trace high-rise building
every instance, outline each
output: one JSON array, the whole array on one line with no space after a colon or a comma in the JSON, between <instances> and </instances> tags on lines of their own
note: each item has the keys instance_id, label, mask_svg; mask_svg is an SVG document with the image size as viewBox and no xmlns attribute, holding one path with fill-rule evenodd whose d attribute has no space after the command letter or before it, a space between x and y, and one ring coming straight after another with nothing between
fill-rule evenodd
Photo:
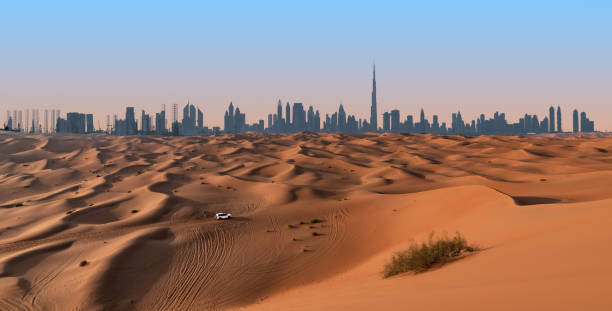
<instances>
[{"instance_id":1,"label":"high-rise building","mask_svg":"<svg viewBox=\"0 0 612 311\"><path fill-rule=\"evenodd\" d=\"M439 122L438 119L438 115L433 115L432 120L432 129L434 133L438 133L440 128ZM479 120L480 122L480 119Z\"/></svg>"},{"instance_id":2,"label":"high-rise building","mask_svg":"<svg viewBox=\"0 0 612 311\"><path fill-rule=\"evenodd\" d=\"M200 131L204 126L203 125L203 113L198 107L197 112L198 118L197 122L197 126Z\"/></svg>"},{"instance_id":3,"label":"high-rise building","mask_svg":"<svg viewBox=\"0 0 612 311\"><path fill-rule=\"evenodd\" d=\"M45 109L44 112L44 133L49 133L49 113L48 109Z\"/></svg>"},{"instance_id":4,"label":"high-rise building","mask_svg":"<svg viewBox=\"0 0 612 311\"><path fill-rule=\"evenodd\" d=\"M590 120L587 116L585 112L581 112L580 116L581 116L580 120L580 124L581 132L594 132L594 122Z\"/></svg>"},{"instance_id":5,"label":"high-rise building","mask_svg":"<svg viewBox=\"0 0 612 311\"><path fill-rule=\"evenodd\" d=\"M316 131L315 128L315 115L314 110L312 106L309 106L309 108L307 114L306 129L309 131Z\"/></svg>"},{"instance_id":6,"label":"high-rise building","mask_svg":"<svg viewBox=\"0 0 612 311\"><path fill-rule=\"evenodd\" d=\"M556 127L557 132L563 132L562 125L562 115L560 106L558 106L557 109L557 129Z\"/></svg>"},{"instance_id":7,"label":"high-rise building","mask_svg":"<svg viewBox=\"0 0 612 311\"><path fill-rule=\"evenodd\" d=\"M377 105L376 86L375 69L375 65L373 65L373 78L372 83L371 104L370 125L372 131L376 131L378 130L377 121Z\"/></svg>"},{"instance_id":8,"label":"high-rise building","mask_svg":"<svg viewBox=\"0 0 612 311\"><path fill-rule=\"evenodd\" d=\"M84 114L75 112L68 112L66 120L59 118L58 121L57 132L71 133L80 134L84 134L86 130L86 119Z\"/></svg>"},{"instance_id":9,"label":"high-rise building","mask_svg":"<svg viewBox=\"0 0 612 311\"><path fill-rule=\"evenodd\" d=\"M549 109L549 123L550 127L549 132L554 133L555 131L555 110L553 106L552 105Z\"/></svg>"},{"instance_id":10,"label":"high-rise building","mask_svg":"<svg viewBox=\"0 0 612 311\"><path fill-rule=\"evenodd\" d=\"M278 132L282 131L284 127L285 127L284 122L282 115L282 104L280 99L279 99L277 107L277 118L276 127Z\"/></svg>"},{"instance_id":11,"label":"high-rise building","mask_svg":"<svg viewBox=\"0 0 612 311\"><path fill-rule=\"evenodd\" d=\"M305 129L306 117L306 113L303 107L303 103L297 103L297 102L293 104L293 120L292 124L293 128L293 131L298 132L304 131Z\"/></svg>"},{"instance_id":12,"label":"high-rise building","mask_svg":"<svg viewBox=\"0 0 612 311\"><path fill-rule=\"evenodd\" d=\"M344 109L342 104L340 104L338 114L338 125L339 131L344 131L346 128L346 113Z\"/></svg>"},{"instance_id":13,"label":"high-rise building","mask_svg":"<svg viewBox=\"0 0 612 311\"><path fill-rule=\"evenodd\" d=\"M401 131L400 124L400 111L396 109L394 110L392 110L390 115L391 121L391 131L397 133Z\"/></svg>"},{"instance_id":14,"label":"high-rise building","mask_svg":"<svg viewBox=\"0 0 612 311\"><path fill-rule=\"evenodd\" d=\"M292 122L291 121L291 111L289 102L286 103L285 124L285 132L289 132L291 127Z\"/></svg>"},{"instance_id":15,"label":"high-rise building","mask_svg":"<svg viewBox=\"0 0 612 311\"><path fill-rule=\"evenodd\" d=\"M577 109L576 108L573 112L573 131L574 133L579 132L580 128L579 123L579 113Z\"/></svg>"},{"instance_id":16,"label":"high-rise building","mask_svg":"<svg viewBox=\"0 0 612 311\"><path fill-rule=\"evenodd\" d=\"M388 112L384 112L383 115L383 132L389 132L390 130L390 113Z\"/></svg>"},{"instance_id":17,"label":"high-rise building","mask_svg":"<svg viewBox=\"0 0 612 311\"><path fill-rule=\"evenodd\" d=\"M135 119L135 112L134 107L126 107L125 119L126 123L126 135L135 135L137 132L137 123Z\"/></svg>"},{"instance_id":18,"label":"high-rise building","mask_svg":"<svg viewBox=\"0 0 612 311\"><path fill-rule=\"evenodd\" d=\"M273 121L273 116L270 112L270 114L268 114L268 129L272 130L274 127ZM277 117L278 116L274 116L276 119Z\"/></svg>"},{"instance_id":19,"label":"high-rise building","mask_svg":"<svg viewBox=\"0 0 612 311\"><path fill-rule=\"evenodd\" d=\"M87 114L86 117L86 131L87 133L91 133L95 132L95 130L93 120L93 114Z\"/></svg>"}]
</instances>

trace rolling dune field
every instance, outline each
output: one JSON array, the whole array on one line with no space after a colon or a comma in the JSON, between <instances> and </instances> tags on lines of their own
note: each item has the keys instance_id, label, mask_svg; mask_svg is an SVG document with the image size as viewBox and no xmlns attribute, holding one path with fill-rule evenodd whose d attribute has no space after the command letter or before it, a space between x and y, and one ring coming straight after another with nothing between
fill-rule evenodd
<instances>
[{"instance_id":1,"label":"rolling dune field","mask_svg":"<svg viewBox=\"0 0 612 311\"><path fill-rule=\"evenodd\" d=\"M80 135L28 136L0 134L0 310L435 310L612 310L612 137L562 137L458 136L383 134L352 135L300 133L287 135L242 134L218 136L179 137ZM458 231L481 249L460 260L423 273L382 278L382 270L394 253L428 237L431 232L453 234ZM216 212L231 212L235 218L223 222L213 219Z\"/></svg>"}]
</instances>

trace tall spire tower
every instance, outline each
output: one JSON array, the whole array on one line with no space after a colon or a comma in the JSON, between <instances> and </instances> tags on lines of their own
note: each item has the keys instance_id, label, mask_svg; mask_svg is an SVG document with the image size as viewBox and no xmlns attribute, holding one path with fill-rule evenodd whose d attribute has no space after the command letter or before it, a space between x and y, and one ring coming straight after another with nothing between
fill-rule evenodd
<instances>
[{"instance_id":1,"label":"tall spire tower","mask_svg":"<svg viewBox=\"0 0 612 311\"><path fill-rule=\"evenodd\" d=\"M376 88L375 67L375 63L373 66L373 83L371 103L371 109L370 124L372 131L376 131L378 130L377 121L377 109Z\"/></svg>"}]
</instances>

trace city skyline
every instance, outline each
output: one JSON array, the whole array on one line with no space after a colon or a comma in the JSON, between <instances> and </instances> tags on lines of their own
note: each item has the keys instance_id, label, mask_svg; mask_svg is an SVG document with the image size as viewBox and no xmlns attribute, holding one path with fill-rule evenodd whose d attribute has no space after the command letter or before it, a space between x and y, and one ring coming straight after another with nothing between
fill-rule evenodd
<instances>
[{"instance_id":1,"label":"city skyline","mask_svg":"<svg viewBox=\"0 0 612 311\"><path fill-rule=\"evenodd\" d=\"M375 113L378 118L374 119L377 123L377 129L383 129L382 123L384 116L384 111L388 112L404 108L404 105L392 105L393 108L389 109L378 109L377 83L376 80L376 66L374 63L372 70L372 75L370 97L369 116L367 120L370 124ZM556 105L555 112L551 112L549 107L547 115L548 119L553 121L555 128L559 126L559 121L561 124L571 125L574 120L570 113L564 114L563 113L561 121L557 116L560 109L568 111L573 111L577 107L561 107L560 105ZM94 128L97 130L106 130L109 119L113 123L121 116L121 112L113 111L113 114L105 114L101 115L93 114L94 118ZM28 127L28 131L31 131L33 118L35 113L42 111L51 114L56 113L59 115L61 109L51 109L32 108L28 109L11 110L14 111L24 111L24 123L29 111L32 111L32 116L28 119L30 122ZM440 123L452 124L452 112L439 114L432 113L432 117L434 115L438 116ZM260 109L258 109L258 113L248 114L256 116L251 119L245 120L245 124L251 121L257 121L262 120L267 121L267 115ZM529 112L525 112L512 116L508 113L505 113L509 121L514 120L519 120L523 117L525 113L531 115L540 115L537 111L531 111ZM503 111L502 109L498 110L474 113L476 114L474 116L470 115L465 118L468 120L476 120L480 118L481 114L492 115L496 112ZM40 117L38 117L36 126L40 126L41 130L36 129L36 132L48 132L45 129L56 126L56 124L50 124L46 127L40 119ZM211 130L214 127L224 128L225 121L218 123L213 123L202 120L201 122L206 123ZM209 111L206 108L220 107L224 109L225 105L222 103L218 105L207 105L203 109ZM156 109L146 104L147 109L144 107L138 107L145 111L155 111ZM597 130L606 132L610 130L600 128L600 123L596 122L598 125ZM213 115L207 114L209 120L211 119L216 120L217 118ZM6 125L9 118L7 114L2 124ZM414 112L424 108L423 106L419 107L414 106ZM198 105L197 109L198 113L205 114ZM187 105L192 105L190 99L187 99ZM291 100L286 102L298 103L303 101L291 101ZM154 118L152 123L150 119L148 124L153 125L155 120ZM168 106L181 105L176 103L172 103ZM588 119L595 121L591 115ZM229 100L230 104L234 103L234 100ZM163 103L160 105L165 108L166 104ZM326 113L332 113L335 111L331 110ZM89 115L93 113L85 112L85 114ZM171 126L171 119L167 126ZM140 122L139 117L134 119ZM342 101L338 106L343 106ZM15 115L11 119L16 120ZM168 120L166 116L164 116L164 120ZM48 115L51 119L54 116ZM567 126L568 130L572 126ZM462 111L462 109L458 109L457 111ZM443 116L451 116L446 118ZM549 123L549 127L553 126ZM140 128L140 123L137 124ZM262 117L258 116L264 114ZM183 117L185 114L183 111Z\"/></svg>"},{"instance_id":2,"label":"city skyline","mask_svg":"<svg viewBox=\"0 0 612 311\"><path fill-rule=\"evenodd\" d=\"M513 123L506 118L506 113L496 111L491 118L487 118L483 112L475 119L464 121L460 110L451 114L452 123L442 122L437 114L432 115L431 122L422 107L418 119L409 113L404 120L399 109L382 112L382 126L378 126L379 119L377 93L376 68L373 64L370 115L368 119L358 117L345 111L343 104L338 105L338 112L326 113L323 119L319 110L310 105L307 110L302 102L286 103L284 118L282 102L279 98L276 113L267 114L267 127L264 119L249 123L245 113L231 102L224 114L223 126L204 126L204 112L188 100L183 109L182 119L179 123L178 104L172 104L172 119L169 127L164 104L161 111L153 117L142 108L140 120L136 118L135 107L130 106L126 107L124 119L120 119L115 113L112 125L108 114L105 132L99 125L97 131L93 125L93 115L74 112L67 112L65 120L58 110L52 110L51 126L49 124L48 113L45 109L44 132L40 118L38 109L33 109L31 117L26 109L26 119L22 120L22 111L7 111L6 129L29 133L52 133L54 130L59 133L77 133L81 134L99 132L120 136L135 135L161 135L184 136L240 133L245 132L290 133L306 131L317 132L335 132L352 133L375 132L418 133L476 135L517 135L565 132L563 128L563 114L560 106L551 106L548 111L548 115L539 120L538 114L526 114ZM585 111L580 112L577 108L572 111L572 132L595 132L594 122L587 115Z\"/></svg>"}]
</instances>

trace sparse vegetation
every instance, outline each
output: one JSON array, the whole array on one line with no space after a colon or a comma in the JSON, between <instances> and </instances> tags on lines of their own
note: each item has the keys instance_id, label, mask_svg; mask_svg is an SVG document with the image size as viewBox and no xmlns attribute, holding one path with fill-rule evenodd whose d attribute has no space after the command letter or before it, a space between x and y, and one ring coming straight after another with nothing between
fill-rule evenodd
<instances>
[{"instance_id":1,"label":"sparse vegetation","mask_svg":"<svg viewBox=\"0 0 612 311\"><path fill-rule=\"evenodd\" d=\"M24 204L20 202L20 203L15 204L15 207L22 207L23 205Z\"/></svg>"},{"instance_id":2,"label":"sparse vegetation","mask_svg":"<svg viewBox=\"0 0 612 311\"><path fill-rule=\"evenodd\" d=\"M79 265L80 267L84 267L84 266L88 265L88 261L84 260L82 261L81 261Z\"/></svg>"},{"instance_id":3,"label":"sparse vegetation","mask_svg":"<svg viewBox=\"0 0 612 311\"><path fill-rule=\"evenodd\" d=\"M544 178L543 178L539 180L542 182L544 182L548 180Z\"/></svg>"},{"instance_id":4,"label":"sparse vegetation","mask_svg":"<svg viewBox=\"0 0 612 311\"><path fill-rule=\"evenodd\" d=\"M304 221L300 221L300 225L303 225L308 223Z\"/></svg>"},{"instance_id":5,"label":"sparse vegetation","mask_svg":"<svg viewBox=\"0 0 612 311\"><path fill-rule=\"evenodd\" d=\"M75 211L72 210L70 210L65 213L68 215L69 215L73 213Z\"/></svg>"},{"instance_id":6,"label":"sparse vegetation","mask_svg":"<svg viewBox=\"0 0 612 311\"><path fill-rule=\"evenodd\" d=\"M322 234L315 231L316 232L312 232L313 237L314 236L318 236L322 235Z\"/></svg>"},{"instance_id":7,"label":"sparse vegetation","mask_svg":"<svg viewBox=\"0 0 612 311\"><path fill-rule=\"evenodd\" d=\"M324 221L320 219L315 219L317 218L313 219L309 222L312 224L320 223Z\"/></svg>"},{"instance_id":8,"label":"sparse vegetation","mask_svg":"<svg viewBox=\"0 0 612 311\"><path fill-rule=\"evenodd\" d=\"M298 227L297 226L290 224L288 224L288 228L290 229L294 229Z\"/></svg>"},{"instance_id":9,"label":"sparse vegetation","mask_svg":"<svg viewBox=\"0 0 612 311\"><path fill-rule=\"evenodd\" d=\"M386 265L383 273L385 278L399 274L412 271L417 273L426 271L436 265L441 265L449 262L464 254L478 250L476 246L470 245L462 235L458 233L453 237L443 236L435 241L433 232L429 235L429 240L420 244L414 243L405 251L397 253L393 256L391 262Z\"/></svg>"},{"instance_id":10,"label":"sparse vegetation","mask_svg":"<svg viewBox=\"0 0 612 311\"><path fill-rule=\"evenodd\" d=\"M139 212L139 211L135 209L130 211L132 212L130 213L134 213L132 214L137 213Z\"/></svg>"}]
</instances>

